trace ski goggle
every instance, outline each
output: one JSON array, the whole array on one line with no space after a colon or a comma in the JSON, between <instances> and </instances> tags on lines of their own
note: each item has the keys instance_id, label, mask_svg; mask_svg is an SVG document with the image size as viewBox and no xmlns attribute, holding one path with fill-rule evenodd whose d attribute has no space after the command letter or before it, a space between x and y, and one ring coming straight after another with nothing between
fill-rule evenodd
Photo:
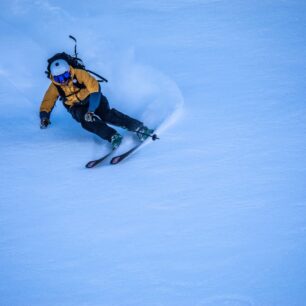
<instances>
[{"instance_id":1,"label":"ski goggle","mask_svg":"<svg viewBox=\"0 0 306 306\"><path fill-rule=\"evenodd\" d=\"M60 84L64 83L70 79L71 75L69 71L66 72L60 75L54 76L53 77L54 81L58 83L62 83Z\"/></svg>"}]
</instances>

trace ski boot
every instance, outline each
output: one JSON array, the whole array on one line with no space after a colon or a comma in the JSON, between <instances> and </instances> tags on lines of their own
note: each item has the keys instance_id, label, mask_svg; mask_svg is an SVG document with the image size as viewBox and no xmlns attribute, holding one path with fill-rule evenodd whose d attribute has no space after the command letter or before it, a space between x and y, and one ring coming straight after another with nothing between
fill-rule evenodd
<instances>
[{"instance_id":1,"label":"ski boot","mask_svg":"<svg viewBox=\"0 0 306 306\"><path fill-rule=\"evenodd\" d=\"M114 150L118 148L122 141L123 137L118 133L114 134L111 138L111 142L112 148Z\"/></svg>"},{"instance_id":2,"label":"ski boot","mask_svg":"<svg viewBox=\"0 0 306 306\"><path fill-rule=\"evenodd\" d=\"M138 138L141 142L145 141L149 136L151 136L154 131L155 130L150 129L147 127L143 125L139 127L135 131Z\"/></svg>"}]
</instances>

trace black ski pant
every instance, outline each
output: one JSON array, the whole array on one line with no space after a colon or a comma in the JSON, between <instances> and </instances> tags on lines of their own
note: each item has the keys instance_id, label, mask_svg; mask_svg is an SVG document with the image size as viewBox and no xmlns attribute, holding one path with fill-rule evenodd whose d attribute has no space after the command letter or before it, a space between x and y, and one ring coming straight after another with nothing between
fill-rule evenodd
<instances>
[{"instance_id":1,"label":"black ski pant","mask_svg":"<svg viewBox=\"0 0 306 306\"><path fill-rule=\"evenodd\" d=\"M110 109L109 103L106 97L101 94L100 103L98 107L94 113L102 119L95 118L95 121L89 122L85 121L84 116L88 110L89 102L89 96L84 100L77 103L70 107L64 104L68 111L76 121L80 123L83 128L95 134L108 141L111 141L111 137L116 133L115 129L107 125L109 122L109 124L121 127L131 131L135 131L139 126L143 125L143 123L120 112L114 108Z\"/></svg>"}]
</instances>

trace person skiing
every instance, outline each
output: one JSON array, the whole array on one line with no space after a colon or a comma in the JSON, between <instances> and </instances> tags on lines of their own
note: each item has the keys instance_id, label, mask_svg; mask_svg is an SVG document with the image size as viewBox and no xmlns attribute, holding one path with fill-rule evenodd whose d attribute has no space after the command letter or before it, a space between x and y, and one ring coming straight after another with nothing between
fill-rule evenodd
<instances>
[{"instance_id":1,"label":"person skiing","mask_svg":"<svg viewBox=\"0 0 306 306\"><path fill-rule=\"evenodd\" d=\"M154 132L147 127L140 121L130 117L122 113L114 108L110 108L107 98L101 93L98 81L90 74L86 70L74 68L64 58L56 58L49 65L50 77L51 83L45 94L40 106L40 125L41 129L45 129L51 124L50 119L50 115L55 104L58 98L61 97L65 107L75 120L80 123L84 129L97 135L111 143L112 148L115 149L121 144L122 136L113 128L108 125L109 124L127 129L136 133L140 141L143 141Z\"/></svg>"}]
</instances>

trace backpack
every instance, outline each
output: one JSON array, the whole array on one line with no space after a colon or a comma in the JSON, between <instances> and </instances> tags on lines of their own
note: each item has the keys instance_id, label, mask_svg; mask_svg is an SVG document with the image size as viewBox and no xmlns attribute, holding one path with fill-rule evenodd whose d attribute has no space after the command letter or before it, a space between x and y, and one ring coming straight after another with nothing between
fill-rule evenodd
<instances>
[{"instance_id":1,"label":"backpack","mask_svg":"<svg viewBox=\"0 0 306 306\"><path fill-rule=\"evenodd\" d=\"M94 75L100 79L97 79L98 82L107 82L109 81L98 74L90 70L86 69L84 64L82 60L76 56L74 57L64 52L62 52L56 54L47 60L48 64L47 66L47 70L44 72L46 73L48 78L50 79L51 77L50 65L56 60L61 59L65 60L68 64L74 68L84 70ZM60 99L64 101L67 97L64 92L59 85L54 84L56 87L59 93L60 97ZM75 76L74 79L74 85L80 90L85 87L85 85L78 82L78 81Z\"/></svg>"}]
</instances>

